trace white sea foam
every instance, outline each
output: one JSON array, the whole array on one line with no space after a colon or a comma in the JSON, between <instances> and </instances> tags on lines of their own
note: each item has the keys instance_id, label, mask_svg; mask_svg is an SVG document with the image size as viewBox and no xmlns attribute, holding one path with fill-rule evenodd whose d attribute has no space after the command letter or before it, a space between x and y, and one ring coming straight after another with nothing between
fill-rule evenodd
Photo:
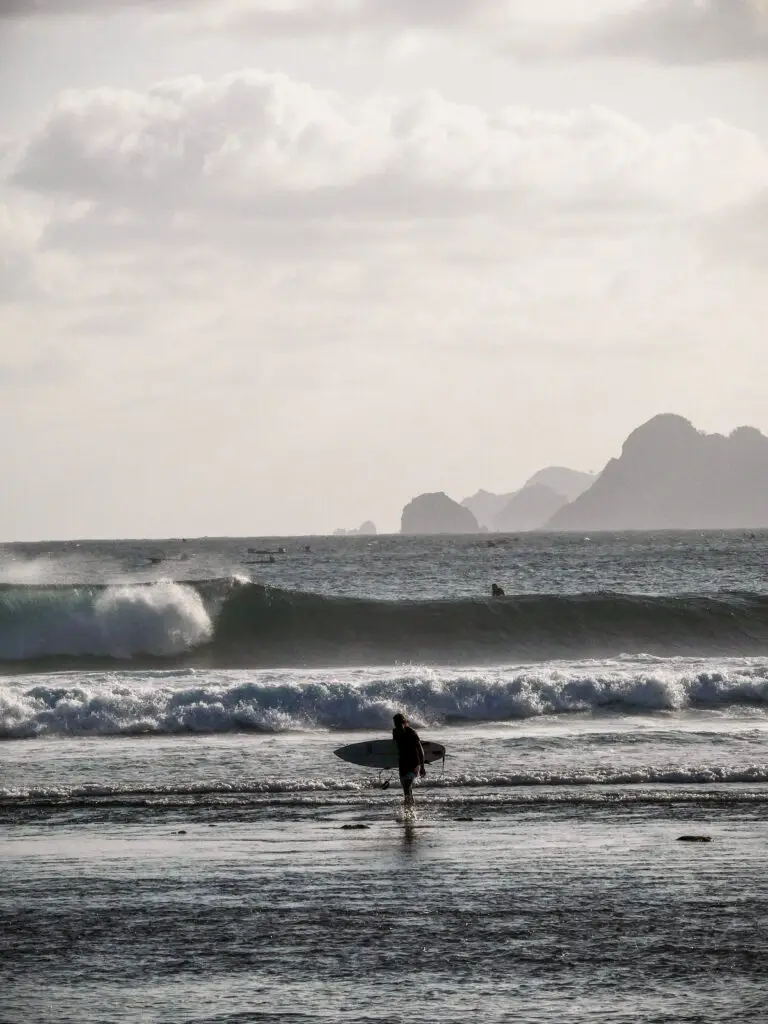
<instances>
[{"instance_id":1,"label":"white sea foam","mask_svg":"<svg viewBox=\"0 0 768 1024\"><path fill-rule=\"evenodd\" d=\"M549 716L611 712L618 715L707 709L720 711L741 705L768 712L768 665L760 659L729 659L716 663L673 659L663 663L598 662L552 663L543 666L457 671L415 667L410 669L325 671L155 673L62 673L55 676L18 677L0 682L0 737L206 733L260 731L389 729L393 712L402 709L420 726L518 721ZM143 606L123 602L119 591L109 595L98 627L116 623L119 643L152 644L152 630L147 628ZM194 603L178 605L174 593L158 642L168 642L168 618L178 621L178 645L199 641L207 623ZM106 642L122 650L105 629Z\"/></svg>"}]
</instances>

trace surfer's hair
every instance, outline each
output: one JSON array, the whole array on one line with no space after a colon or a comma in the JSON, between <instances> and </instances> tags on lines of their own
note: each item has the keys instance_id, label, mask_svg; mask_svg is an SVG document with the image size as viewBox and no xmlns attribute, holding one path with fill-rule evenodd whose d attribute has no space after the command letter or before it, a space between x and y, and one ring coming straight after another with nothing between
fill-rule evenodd
<instances>
[{"instance_id":1,"label":"surfer's hair","mask_svg":"<svg viewBox=\"0 0 768 1024\"><path fill-rule=\"evenodd\" d=\"M393 717L393 721L397 724L406 724L407 720L406 716L402 713L398 712Z\"/></svg>"}]
</instances>

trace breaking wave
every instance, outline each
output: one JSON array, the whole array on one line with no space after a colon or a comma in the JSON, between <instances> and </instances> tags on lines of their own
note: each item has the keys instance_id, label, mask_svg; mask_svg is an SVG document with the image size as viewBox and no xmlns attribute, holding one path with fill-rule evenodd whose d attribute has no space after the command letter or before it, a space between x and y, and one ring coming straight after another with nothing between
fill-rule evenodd
<instances>
[{"instance_id":1,"label":"breaking wave","mask_svg":"<svg viewBox=\"0 0 768 1024\"><path fill-rule=\"evenodd\" d=\"M191 586L169 582L160 582L148 585L84 586L5 586L0 588L0 662L21 662L54 657L103 657L124 661L140 654L169 658L208 643L213 636L213 624L203 596Z\"/></svg>"},{"instance_id":2,"label":"breaking wave","mask_svg":"<svg viewBox=\"0 0 768 1024\"><path fill-rule=\"evenodd\" d=\"M429 669L304 672L216 673L113 673L78 674L31 678L19 677L0 682L0 739L20 739L44 736L113 736L203 734L250 731L264 733L322 730L390 730L393 711L401 708L421 727L523 720L541 716L605 712L627 714L727 709L738 705L768 711L768 662L734 658L719 665L648 659L637 661L561 663L525 667L452 671Z\"/></svg>"},{"instance_id":3,"label":"breaking wave","mask_svg":"<svg viewBox=\"0 0 768 1024\"><path fill-rule=\"evenodd\" d=\"M615 656L620 653L671 656L768 654L768 596L748 592L707 595L656 596L598 593L575 595L520 595L502 599L381 601L293 592L236 579L195 582L166 582L113 586L0 586L0 663L6 671L87 668L113 663L144 667L155 664L207 667L313 667L430 661L445 664L498 664L511 661Z\"/></svg>"}]
</instances>

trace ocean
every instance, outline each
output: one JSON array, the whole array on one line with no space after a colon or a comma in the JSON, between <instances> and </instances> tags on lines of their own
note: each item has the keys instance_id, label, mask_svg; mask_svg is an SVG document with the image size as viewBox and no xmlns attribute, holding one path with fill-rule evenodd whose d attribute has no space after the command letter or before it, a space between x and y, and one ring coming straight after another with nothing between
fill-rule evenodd
<instances>
[{"instance_id":1,"label":"ocean","mask_svg":"<svg viewBox=\"0 0 768 1024\"><path fill-rule=\"evenodd\" d=\"M0 1019L3 1024L245 1024L253 1022L592 1022L628 1024L768 1020L768 532L725 533L204 539L17 544L0 547ZM354 767L333 756L340 745L388 735L397 710L448 752L415 788L416 813L405 815L397 776ZM490 598L493 581L507 596Z\"/></svg>"}]
</instances>

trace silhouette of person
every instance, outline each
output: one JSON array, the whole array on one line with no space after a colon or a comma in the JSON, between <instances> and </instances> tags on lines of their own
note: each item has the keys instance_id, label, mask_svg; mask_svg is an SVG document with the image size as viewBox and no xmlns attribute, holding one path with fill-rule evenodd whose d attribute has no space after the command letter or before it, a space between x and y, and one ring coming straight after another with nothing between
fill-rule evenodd
<instances>
[{"instance_id":1,"label":"silhouette of person","mask_svg":"<svg viewBox=\"0 0 768 1024\"><path fill-rule=\"evenodd\" d=\"M491 587L491 597L501 597L505 596L505 592L503 588L494 582Z\"/></svg>"},{"instance_id":2,"label":"silhouette of person","mask_svg":"<svg viewBox=\"0 0 768 1024\"><path fill-rule=\"evenodd\" d=\"M412 786L417 777L422 777L426 776L423 748L419 737L415 730L410 726L404 714L398 713L393 716L394 724L393 737L398 749L398 767L400 779L404 795L404 804L406 808L413 808Z\"/></svg>"}]
</instances>

